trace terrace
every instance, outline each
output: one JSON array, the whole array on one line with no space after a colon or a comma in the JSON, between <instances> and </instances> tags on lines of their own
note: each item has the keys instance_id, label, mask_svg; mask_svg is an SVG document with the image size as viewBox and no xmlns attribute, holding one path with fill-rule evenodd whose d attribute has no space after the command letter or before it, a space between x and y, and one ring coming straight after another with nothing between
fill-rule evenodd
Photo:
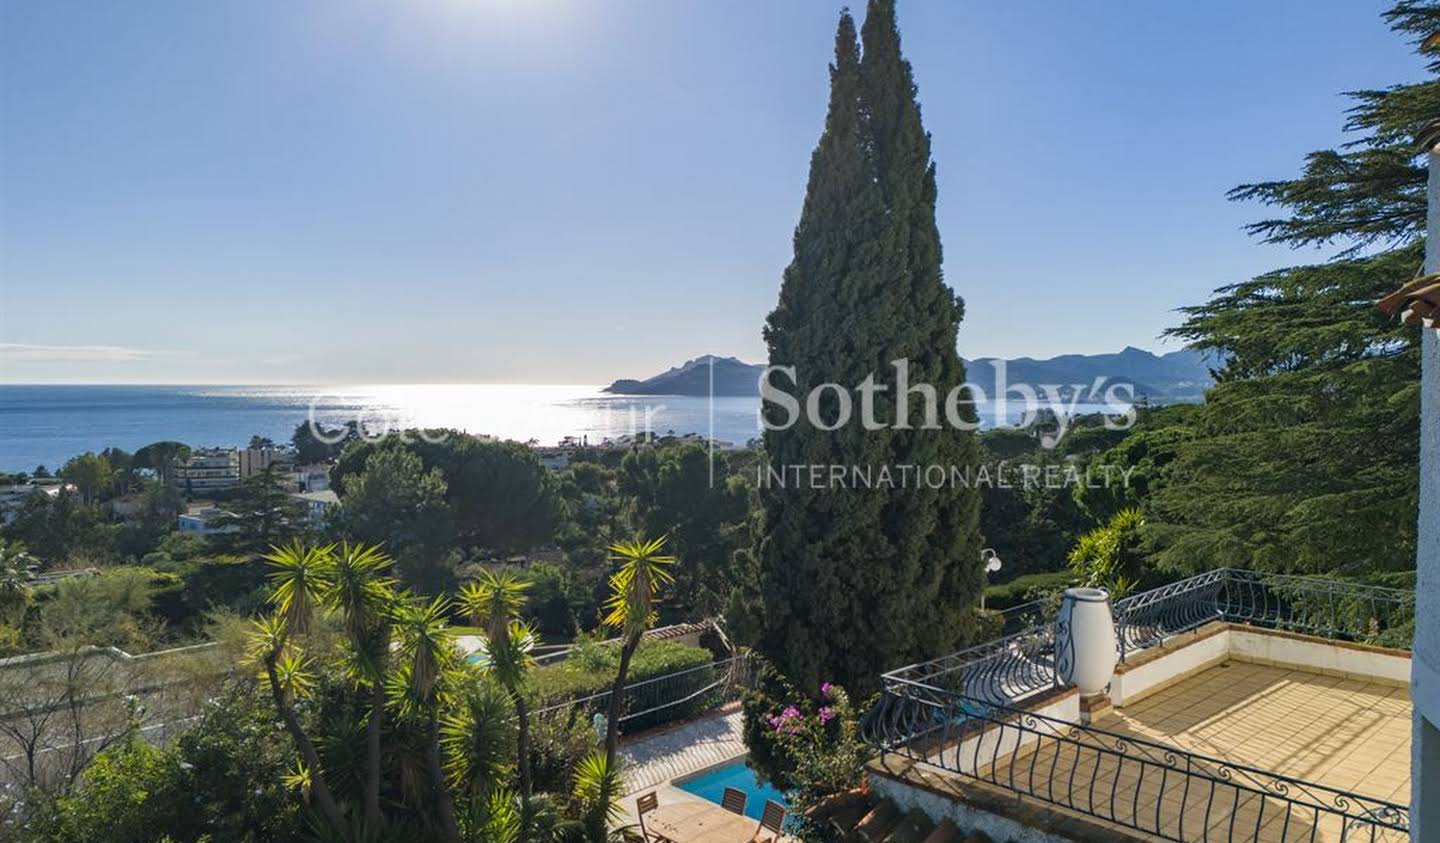
<instances>
[{"instance_id":1,"label":"terrace","mask_svg":"<svg viewBox=\"0 0 1440 843\"><path fill-rule=\"evenodd\" d=\"M976 648L885 674L881 700L867 721L867 735L883 753L871 767L871 787L906 810L916 808L997 839L1229 841L1408 841L1410 708L1408 647L1414 618L1414 593L1325 580L1221 569L1123 600L1113 607L1119 662L1106 693L1086 696L1060 680L1076 656L1064 623L1037 624Z\"/></svg>"}]
</instances>

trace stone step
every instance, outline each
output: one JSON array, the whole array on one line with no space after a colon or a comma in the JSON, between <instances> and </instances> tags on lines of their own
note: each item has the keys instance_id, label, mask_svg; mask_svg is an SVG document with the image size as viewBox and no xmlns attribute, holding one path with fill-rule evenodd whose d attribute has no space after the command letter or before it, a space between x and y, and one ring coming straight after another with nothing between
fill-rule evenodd
<instances>
[{"instance_id":1,"label":"stone step","mask_svg":"<svg viewBox=\"0 0 1440 843\"><path fill-rule=\"evenodd\" d=\"M870 843L880 843L901 818L900 811L893 801L887 799L876 804L861 820L856 826L855 831L859 838Z\"/></svg>"},{"instance_id":2,"label":"stone step","mask_svg":"<svg viewBox=\"0 0 1440 843\"><path fill-rule=\"evenodd\" d=\"M934 825L927 815L918 810L913 810L898 821L886 838L886 843L922 843L934 829Z\"/></svg>"},{"instance_id":3,"label":"stone step","mask_svg":"<svg viewBox=\"0 0 1440 843\"><path fill-rule=\"evenodd\" d=\"M924 839L922 843L964 843L965 838L962 832L955 826L953 822L947 819L937 825L929 835Z\"/></svg>"}]
</instances>

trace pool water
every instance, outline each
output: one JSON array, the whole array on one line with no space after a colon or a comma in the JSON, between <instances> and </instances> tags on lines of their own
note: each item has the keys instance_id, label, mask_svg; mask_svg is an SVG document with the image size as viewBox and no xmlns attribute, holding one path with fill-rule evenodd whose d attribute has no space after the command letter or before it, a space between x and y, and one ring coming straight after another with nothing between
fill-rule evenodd
<instances>
[{"instance_id":1,"label":"pool water","mask_svg":"<svg viewBox=\"0 0 1440 843\"><path fill-rule=\"evenodd\" d=\"M782 805L786 804L783 793L769 785L759 782L754 771L750 769L743 758L674 782L675 787L717 804L721 803L724 789L729 786L747 793L745 814L757 820L762 816L766 800L774 800Z\"/></svg>"}]
</instances>

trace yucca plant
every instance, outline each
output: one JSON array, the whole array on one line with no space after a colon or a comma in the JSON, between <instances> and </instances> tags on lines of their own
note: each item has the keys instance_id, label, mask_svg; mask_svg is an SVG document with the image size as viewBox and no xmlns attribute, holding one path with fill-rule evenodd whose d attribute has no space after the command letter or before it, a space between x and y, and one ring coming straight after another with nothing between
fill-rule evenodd
<instances>
[{"instance_id":1,"label":"yucca plant","mask_svg":"<svg viewBox=\"0 0 1440 843\"><path fill-rule=\"evenodd\" d=\"M328 570L321 580L321 595L324 603L340 615L347 638L348 674L356 686L370 689L371 698L366 727L366 751L367 759L364 828L367 833L377 833L381 826L380 797L382 772L381 741L386 694L385 675L391 642L390 613L396 599L395 582L387 574L393 562L378 546L346 543L331 549Z\"/></svg>"},{"instance_id":2,"label":"yucca plant","mask_svg":"<svg viewBox=\"0 0 1440 843\"><path fill-rule=\"evenodd\" d=\"M457 790L477 796L492 792L505 782L515 762L517 741L511 713L513 706L509 693L495 683L475 678L470 687L459 694L457 702L441 720L441 740L450 784Z\"/></svg>"},{"instance_id":3,"label":"yucca plant","mask_svg":"<svg viewBox=\"0 0 1440 843\"><path fill-rule=\"evenodd\" d=\"M320 758L313 743L305 732L293 702L311 688L313 679L306 669L303 655L290 639L288 623L283 615L277 614L256 620L251 640L251 652L262 668L262 675L268 682L273 703L301 756L301 761L306 772L306 792L327 822L338 832L343 833L348 825L320 771Z\"/></svg>"},{"instance_id":4,"label":"yucca plant","mask_svg":"<svg viewBox=\"0 0 1440 843\"><path fill-rule=\"evenodd\" d=\"M496 637L484 639L482 652L485 668L506 689L514 705L518 726L517 747L519 772L522 800L528 800L532 792L529 752L529 719L528 706L523 691L524 677L536 664L533 653L540 637L531 625L512 619Z\"/></svg>"},{"instance_id":5,"label":"yucca plant","mask_svg":"<svg viewBox=\"0 0 1440 843\"><path fill-rule=\"evenodd\" d=\"M630 662L644 634L657 617L657 605L661 588L674 582L674 576L670 569L677 563L675 557L661 553L668 538L663 536L657 539L622 542L611 545L612 559L619 566L609 579L611 593L605 605L608 610L604 625L620 630L623 640L618 670L609 701L605 745L605 760L608 767L614 768L618 740L618 722L622 712L623 696Z\"/></svg>"},{"instance_id":6,"label":"yucca plant","mask_svg":"<svg viewBox=\"0 0 1440 843\"><path fill-rule=\"evenodd\" d=\"M441 596L428 602L420 601L399 604L394 614L395 629L399 636L403 664L389 679L390 701L402 716L415 718L425 723L427 738L426 765L431 785L431 792L444 838L449 843L459 843L459 830L453 799L447 787L442 764L439 713L443 701L448 698L449 671L455 671L457 658L452 636L446 620L450 607L449 601Z\"/></svg>"},{"instance_id":7,"label":"yucca plant","mask_svg":"<svg viewBox=\"0 0 1440 843\"><path fill-rule=\"evenodd\" d=\"M264 557L271 565L270 579L273 586L272 601L290 633L303 636L309 633L313 619L329 586L329 578L333 568L332 546L321 547L302 545L297 541L283 548L275 547Z\"/></svg>"},{"instance_id":8,"label":"yucca plant","mask_svg":"<svg viewBox=\"0 0 1440 843\"><path fill-rule=\"evenodd\" d=\"M533 792L529 758L529 721L527 704L522 692L524 677L535 663L532 653L538 642L538 636L533 629L516 620L524 607L530 583L507 571L495 572L484 570L476 581L468 584L461 590L458 603L463 613L477 626L485 630L482 652L482 664L508 692L514 704L518 726L517 749L521 800L527 802Z\"/></svg>"},{"instance_id":9,"label":"yucca plant","mask_svg":"<svg viewBox=\"0 0 1440 843\"><path fill-rule=\"evenodd\" d=\"M487 636L493 639L502 637L509 622L519 616L524 607L531 583L508 571L497 572L483 570L475 581L465 585L460 591L457 603L462 613L476 626L485 630Z\"/></svg>"},{"instance_id":10,"label":"yucca plant","mask_svg":"<svg viewBox=\"0 0 1440 843\"><path fill-rule=\"evenodd\" d=\"M584 758L577 766L574 777L574 793L582 820L585 839L594 843L605 843L609 836L609 826L624 815L620 801L623 791L623 778L620 766L597 750Z\"/></svg>"}]
</instances>

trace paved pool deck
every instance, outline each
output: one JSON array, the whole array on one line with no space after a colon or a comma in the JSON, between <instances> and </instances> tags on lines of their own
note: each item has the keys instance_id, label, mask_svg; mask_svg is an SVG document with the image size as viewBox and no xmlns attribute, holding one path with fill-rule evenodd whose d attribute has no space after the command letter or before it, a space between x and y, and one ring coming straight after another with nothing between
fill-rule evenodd
<instances>
[{"instance_id":1,"label":"paved pool deck","mask_svg":"<svg viewBox=\"0 0 1440 843\"><path fill-rule=\"evenodd\" d=\"M717 766L747 753L742 734L742 714L737 703L707 715L654 732L637 736L634 740L623 742L619 752L625 761L627 793L636 793L710 767Z\"/></svg>"}]
</instances>

